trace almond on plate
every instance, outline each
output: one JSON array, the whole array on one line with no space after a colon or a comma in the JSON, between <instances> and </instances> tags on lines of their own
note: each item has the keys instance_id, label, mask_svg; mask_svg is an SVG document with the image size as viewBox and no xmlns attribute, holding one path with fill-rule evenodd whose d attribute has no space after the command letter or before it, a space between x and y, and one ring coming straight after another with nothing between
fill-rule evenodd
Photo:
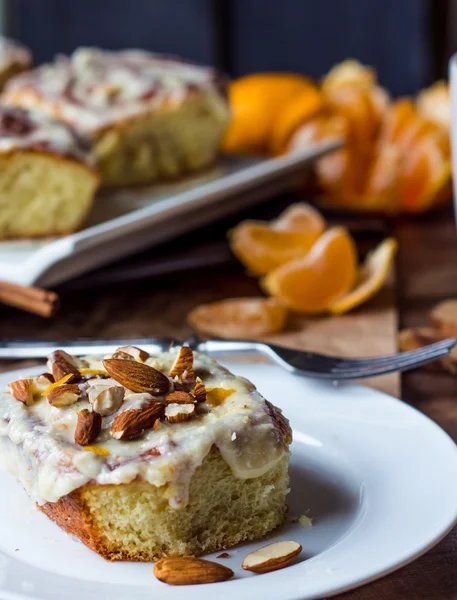
<instances>
[{"instance_id":1,"label":"almond on plate","mask_svg":"<svg viewBox=\"0 0 457 600\"><path fill-rule=\"evenodd\" d=\"M430 314L430 318L433 326L438 330L440 335L444 338L449 337L457 337L457 299L449 299L437 304Z\"/></svg>"},{"instance_id":2,"label":"almond on plate","mask_svg":"<svg viewBox=\"0 0 457 600\"><path fill-rule=\"evenodd\" d=\"M243 569L252 571L256 573L265 573L283 568L287 566L292 562L294 558L300 554L302 550L302 546L296 542L292 541L285 541L271 544L257 550L247 555L243 561L242 565Z\"/></svg>"},{"instance_id":3,"label":"almond on plate","mask_svg":"<svg viewBox=\"0 0 457 600\"><path fill-rule=\"evenodd\" d=\"M428 327L422 327L418 328L406 329L399 333L398 342L400 351L408 351L420 349L428 345L442 340L443 336L435 329ZM457 348L453 348L448 355L436 360L431 363L428 363L422 366L428 369L443 369L453 374L457 374Z\"/></svg>"},{"instance_id":4,"label":"almond on plate","mask_svg":"<svg viewBox=\"0 0 457 600\"><path fill-rule=\"evenodd\" d=\"M158 561L154 566L154 575L162 582L172 585L189 585L211 583L226 581L233 576L233 571L227 567L218 563L202 559L191 557L170 557Z\"/></svg>"}]
</instances>

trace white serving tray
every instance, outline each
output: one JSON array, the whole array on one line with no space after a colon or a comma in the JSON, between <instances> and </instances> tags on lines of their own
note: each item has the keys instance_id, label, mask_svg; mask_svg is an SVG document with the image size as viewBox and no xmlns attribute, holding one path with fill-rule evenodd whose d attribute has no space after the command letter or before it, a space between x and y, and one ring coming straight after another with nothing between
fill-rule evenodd
<instances>
[{"instance_id":1,"label":"white serving tray","mask_svg":"<svg viewBox=\"0 0 457 600\"><path fill-rule=\"evenodd\" d=\"M216 166L206 172L175 182L100 194L85 229L77 233L60 238L33 240L17 240L0 242L0 280L29 285L53 286L102 265L160 243L273 195L289 189L305 176L303 167L322 155L339 147L339 142L316 144L302 151L270 159L253 159L237 157L222 157Z\"/></svg>"}]
</instances>

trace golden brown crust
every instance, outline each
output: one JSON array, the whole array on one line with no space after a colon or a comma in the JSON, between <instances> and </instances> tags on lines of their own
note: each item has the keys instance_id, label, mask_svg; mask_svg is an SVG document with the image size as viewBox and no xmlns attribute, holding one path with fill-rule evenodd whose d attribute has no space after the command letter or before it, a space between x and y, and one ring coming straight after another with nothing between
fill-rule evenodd
<instances>
[{"instance_id":1,"label":"golden brown crust","mask_svg":"<svg viewBox=\"0 0 457 600\"><path fill-rule=\"evenodd\" d=\"M63 497L57 503L48 503L37 507L68 534L76 536L87 546L105 558L109 558L104 551L102 540L93 526L85 505L81 497L81 488Z\"/></svg>"},{"instance_id":2,"label":"golden brown crust","mask_svg":"<svg viewBox=\"0 0 457 600\"><path fill-rule=\"evenodd\" d=\"M189 533L188 524L192 530L192 524L197 516L193 509L176 512L182 517L181 526L184 546L175 545L171 550L160 543L160 537L153 546L148 548L125 542L122 537L104 530L98 519L98 508L92 504L95 495L103 496L102 505L107 506L114 495L120 491L130 494L150 494L152 487L155 491L155 498L149 506L152 511L159 510L162 519L167 520L166 513L162 512L160 506L169 506L166 497L167 487L156 488L145 481L137 479L129 484L99 484L91 482L63 497L54 503L48 503L37 507L67 533L78 538L88 547L108 561L147 561L156 560L165 556L206 554L215 551L221 551L247 540L260 539L283 523L286 516L286 508L284 497L288 485L287 466L289 456L285 456L281 464L275 467L259 480L259 485L263 486L262 503L268 495L275 498L261 507L256 505L255 512L259 511L255 528L248 524L247 515L243 516L237 525L237 531L228 536L220 536L206 520L205 542L201 544ZM230 470L217 449L213 447L203 464L219 460L217 469L224 479L230 474ZM176 535L176 523L167 531L162 531L166 536L172 531ZM136 534L140 536L145 533L142 528ZM224 519L224 514L219 515L218 522ZM276 477L282 472L282 481ZM218 502L214 510L220 510ZM135 521L132 526L139 527ZM201 480L197 485L203 485Z\"/></svg>"}]
</instances>

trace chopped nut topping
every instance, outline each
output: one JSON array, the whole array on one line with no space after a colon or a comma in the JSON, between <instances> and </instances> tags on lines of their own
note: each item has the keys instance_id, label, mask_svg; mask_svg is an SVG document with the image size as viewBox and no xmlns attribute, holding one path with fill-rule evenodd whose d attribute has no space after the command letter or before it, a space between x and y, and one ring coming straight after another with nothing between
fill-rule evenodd
<instances>
[{"instance_id":1,"label":"chopped nut topping","mask_svg":"<svg viewBox=\"0 0 457 600\"><path fill-rule=\"evenodd\" d=\"M179 351L178 355L169 373L169 377L173 378L177 376L183 381L193 381L195 377L193 369L193 352L191 348L187 346L182 346Z\"/></svg>"},{"instance_id":2,"label":"chopped nut topping","mask_svg":"<svg viewBox=\"0 0 457 600\"><path fill-rule=\"evenodd\" d=\"M152 428L157 419L162 418L164 411L164 404L156 401L151 401L144 407L137 409L129 409L122 412L115 419L111 427L110 433L113 438L119 440L129 440L140 436L144 430Z\"/></svg>"},{"instance_id":3,"label":"chopped nut topping","mask_svg":"<svg viewBox=\"0 0 457 600\"><path fill-rule=\"evenodd\" d=\"M197 403L204 402L207 400L207 392L206 388L201 379L197 377L195 386L191 393L194 397Z\"/></svg>"},{"instance_id":4,"label":"chopped nut topping","mask_svg":"<svg viewBox=\"0 0 457 600\"><path fill-rule=\"evenodd\" d=\"M174 391L167 395L165 399L167 403L184 404L192 404L195 402L195 398L189 393L184 391Z\"/></svg>"},{"instance_id":5,"label":"chopped nut topping","mask_svg":"<svg viewBox=\"0 0 457 600\"><path fill-rule=\"evenodd\" d=\"M52 389L48 395L48 402L53 406L58 407L62 407L70 405L74 403L79 400L82 395L81 390L77 384L64 384L59 386Z\"/></svg>"},{"instance_id":6,"label":"chopped nut topping","mask_svg":"<svg viewBox=\"0 0 457 600\"><path fill-rule=\"evenodd\" d=\"M165 408L165 416L169 423L177 423L187 421L193 418L196 413L194 404L176 404L170 403Z\"/></svg>"},{"instance_id":7,"label":"chopped nut topping","mask_svg":"<svg viewBox=\"0 0 457 600\"><path fill-rule=\"evenodd\" d=\"M84 409L78 412L78 419L74 437L75 443L84 446L86 446L95 440L101 430L102 422L102 418L98 413L92 412L87 409Z\"/></svg>"},{"instance_id":8,"label":"chopped nut topping","mask_svg":"<svg viewBox=\"0 0 457 600\"><path fill-rule=\"evenodd\" d=\"M88 397L93 406L93 410L102 416L108 416L116 412L121 406L123 402L125 394L125 388L121 386L104 387L101 389L96 386L91 386L88 392Z\"/></svg>"}]
</instances>

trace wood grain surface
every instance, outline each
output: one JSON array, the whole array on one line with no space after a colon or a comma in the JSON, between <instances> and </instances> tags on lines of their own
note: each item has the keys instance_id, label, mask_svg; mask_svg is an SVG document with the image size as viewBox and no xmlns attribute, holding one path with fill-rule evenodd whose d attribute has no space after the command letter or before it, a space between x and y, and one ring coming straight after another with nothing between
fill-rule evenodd
<instances>
[{"instance_id":1,"label":"wood grain surface","mask_svg":"<svg viewBox=\"0 0 457 600\"><path fill-rule=\"evenodd\" d=\"M163 335L184 338L192 332L184 320L189 310L198 303L226 297L257 295L261 292L255 280L247 276L236 262L229 262L223 266L141 281L132 281L98 288L67 291L62 294L62 308L56 317L49 321L0 305L0 335L5 338L62 339L80 337L158 336ZM396 224L396 233L400 243L396 290L389 288L360 310L332 321L322 320L311 322L292 320L287 331L275 339L284 343L350 355L382 353L395 350L395 330L399 319L401 327L426 324L428 311L441 299L457 295L457 238L451 210L421 220ZM423 557L393 574L340 597L349 600L457 600L457 532L453 531L449 536ZM418 371L402 376L402 398L429 416L457 440L457 378L443 373ZM394 394L398 392L397 379L383 381L379 379L375 384ZM17 368L26 363L1 363L1 370Z\"/></svg>"}]
</instances>

